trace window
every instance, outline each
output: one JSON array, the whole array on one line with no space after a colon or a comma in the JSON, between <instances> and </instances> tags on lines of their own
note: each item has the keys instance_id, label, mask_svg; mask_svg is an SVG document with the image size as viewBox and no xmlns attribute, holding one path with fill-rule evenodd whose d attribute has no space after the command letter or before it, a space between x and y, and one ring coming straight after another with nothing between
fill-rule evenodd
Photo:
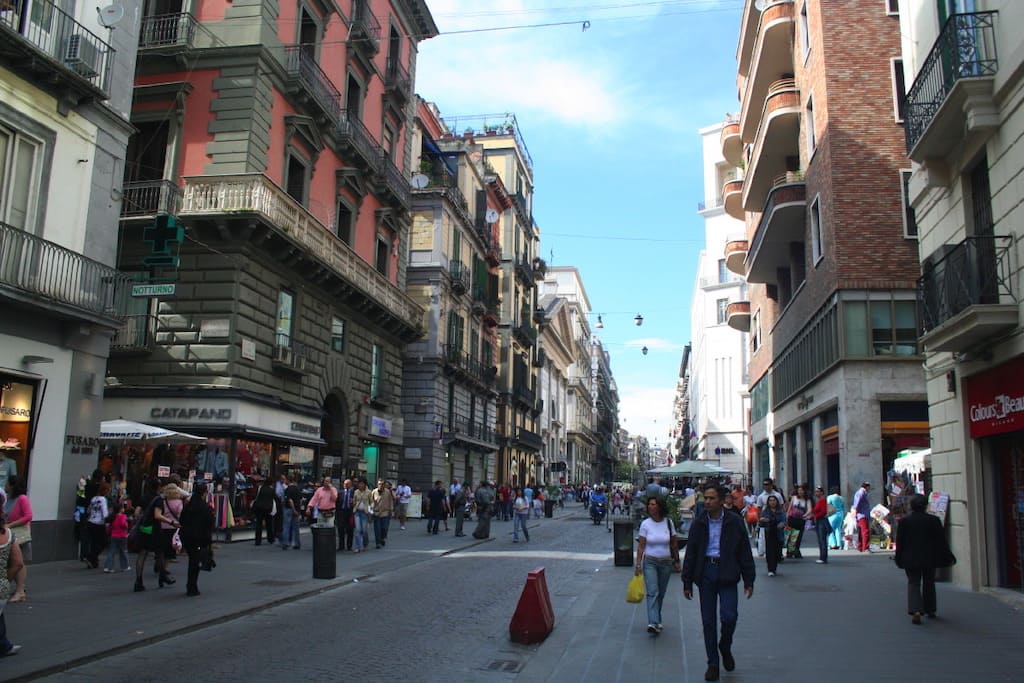
<instances>
[{"instance_id":1,"label":"window","mask_svg":"<svg viewBox=\"0 0 1024 683\"><path fill-rule=\"evenodd\" d=\"M346 87L346 109L348 116L354 119L361 119L363 94L361 84L353 75L349 74Z\"/></svg>"},{"instance_id":2,"label":"window","mask_svg":"<svg viewBox=\"0 0 1024 683\"><path fill-rule=\"evenodd\" d=\"M375 262L375 269L384 276L388 276L388 266L390 258L390 248L387 240L382 235L378 235L376 243Z\"/></svg>"},{"instance_id":3,"label":"window","mask_svg":"<svg viewBox=\"0 0 1024 683\"><path fill-rule=\"evenodd\" d=\"M730 278L729 273L726 267L726 263L725 259L718 259L718 283L724 283L728 282Z\"/></svg>"},{"instance_id":4,"label":"window","mask_svg":"<svg viewBox=\"0 0 1024 683\"><path fill-rule=\"evenodd\" d=\"M810 223L812 246L812 255L814 263L817 264L821 259L823 255L823 241L821 223L820 203L818 198L816 197L811 206L810 213Z\"/></svg>"},{"instance_id":5,"label":"window","mask_svg":"<svg viewBox=\"0 0 1024 683\"><path fill-rule=\"evenodd\" d=\"M350 207L343 201L339 199L336 211L335 229L337 236L345 243L351 245L352 243L353 224L354 214Z\"/></svg>"},{"instance_id":6,"label":"window","mask_svg":"<svg viewBox=\"0 0 1024 683\"><path fill-rule=\"evenodd\" d=\"M843 305L843 335L845 347L844 356L910 356L918 354L917 337L917 304L914 300L885 299L868 301L846 301Z\"/></svg>"},{"instance_id":7,"label":"window","mask_svg":"<svg viewBox=\"0 0 1024 683\"><path fill-rule=\"evenodd\" d=\"M912 173L912 170L900 170L901 184L901 194L903 210L904 237L915 238L918 236L918 227L916 221L916 210L911 206L909 196L909 184Z\"/></svg>"},{"instance_id":8,"label":"window","mask_svg":"<svg viewBox=\"0 0 1024 683\"><path fill-rule=\"evenodd\" d=\"M753 315L751 323L751 331L750 335L752 351L756 352L760 348L761 344L760 310L757 310Z\"/></svg>"},{"instance_id":9,"label":"window","mask_svg":"<svg viewBox=\"0 0 1024 683\"><path fill-rule=\"evenodd\" d=\"M276 339L275 343L280 346L291 347L293 328L294 304L294 294L287 290L283 289L279 291L276 324Z\"/></svg>"},{"instance_id":10,"label":"window","mask_svg":"<svg viewBox=\"0 0 1024 683\"><path fill-rule=\"evenodd\" d=\"M306 200L307 172L306 166L298 157L293 154L289 154L287 162L285 185L286 192L296 201L305 206Z\"/></svg>"},{"instance_id":11,"label":"window","mask_svg":"<svg viewBox=\"0 0 1024 683\"><path fill-rule=\"evenodd\" d=\"M886 0L886 14L892 16L898 16L899 12L899 0Z\"/></svg>"},{"instance_id":12,"label":"window","mask_svg":"<svg viewBox=\"0 0 1024 683\"><path fill-rule=\"evenodd\" d=\"M717 324L725 324L727 321L727 315L728 299L719 299L716 301L717 311Z\"/></svg>"},{"instance_id":13,"label":"window","mask_svg":"<svg viewBox=\"0 0 1024 683\"><path fill-rule=\"evenodd\" d=\"M376 399L379 397L382 383L383 373L383 352L381 346L377 344L372 344L371 379L370 392L371 398Z\"/></svg>"},{"instance_id":14,"label":"window","mask_svg":"<svg viewBox=\"0 0 1024 683\"><path fill-rule=\"evenodd\" d=\"M0 221L19 229L31 232L35 231L35 211L41 176L41 143L15 130L0 126Z\"/></svg>"},{"instance_id":15,"label":"window","mask_svg":"<svg viewBox=\"0 0 1024 683\"><path fill-rule=\"evenodd\" d=\"M806 61L811 49L810 45L809 26L807 2L805 1L801 9L800 16L800 27L801 49L806 63Z\"/></svg>"},{"instance_id":16,"label":"window","mask_svg":"<svg viewBox=\"0 0 1024 683\"><path fill-rule=\"evenodd\" d=\"M804 124L806 132L807 155L809 159L813 155L816 148L816 135L813 103L813 99L809 98L805 109Z\"/></svg>"},{"instance_id":17,"label":"window","mask_svg":"<svg viewBox=\"0 0 1024 683\"><path fill-rule=\"evenodd\" d=\"M461 352L463 349L465 322L461 316L451 311L448 321L448 345Z\"/></svg>"},{"instance_id":18,"label":"window","mask_svg":"<svg viewBox=\"0 0 1024 683\"><path fill-rule=\"evenodd\" d=\"M845 356L868 356L867 335L867 302L846 302L843 307L844 315L844 330Z\"/></svg>"},{"instance_id":19,"label":"window","mask_svg":"<svg viewBox=\"0 0 1024 683\"><path fill-rule=\"evenodd\" d=\"M905 117L906 107L906 92L905 75L903 65L903 59L894 57L891 61L891 67L892 83L895 117L896 123L903 123Z\"/></svg>"},{"instance_id":20,"label":"window","mask_svg":"<svg viewBox=\"0 0 1024 683\"><path fill-rule=\"evenodd\" d=\"M332 318L331 333L331 346L332 350L340 353L344 351L344 338L345 320L335 317Z\"/></svg>"}]
</instances>

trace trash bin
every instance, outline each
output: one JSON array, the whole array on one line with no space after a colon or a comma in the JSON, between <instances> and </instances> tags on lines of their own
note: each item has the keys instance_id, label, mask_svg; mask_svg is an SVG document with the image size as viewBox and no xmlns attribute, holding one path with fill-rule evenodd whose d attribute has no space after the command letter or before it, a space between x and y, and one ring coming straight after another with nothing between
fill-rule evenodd
<instances>
[{"instance_id":1,"label":"trash bin","mask_svg":"<svg viewBox=\"0 0 1024 683\"><path fill-rule=\"evenodd\" d=\"M616 520L613 525L614 566L633 566L633 538L634 528L632 522L628 518L623 520Z\"/></svg>"},{"instance_id":2,"label":"trash bin","mask_svg":"<svg viewBox=\"0 0 1024 683\"><path fill-rule=\"evenodd\" d=\"M545 499L544 502L544 513L546 518L552 518L555 505L555 500Z\"/></svg>"},{"instance_id":3,"label":"trash bin","mask_svg":"<svg viewBox=\"0 0 1024 683\"><path fill-rule=\"evenodd\" d=\"M336 575L336 531L334 527L319 526L315 525L310 527L312 534L313 560L313 578L320 579L334 579Z\"/></svg>"}]
</instances>

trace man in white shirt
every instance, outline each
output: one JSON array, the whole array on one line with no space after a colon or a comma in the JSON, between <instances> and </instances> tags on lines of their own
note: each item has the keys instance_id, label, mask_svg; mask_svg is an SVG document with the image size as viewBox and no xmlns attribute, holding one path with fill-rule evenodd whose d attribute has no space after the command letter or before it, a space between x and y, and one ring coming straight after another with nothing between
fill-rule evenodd
<instances>
[{"instance_id":1,"label":"man in white shirt","mask_svg":"<svg viewBox=\"0 0 1024 683\"><path fill-rule=\"evenodd\" d=\"M782 493L775 488L773 481L771 478L766 477L763 481L763 491L757 497L757 506L762 510L766 508L768 496L774 496L779 500L780 506L784 506L786 502L785 498Z\"/></svg>"},{"instance_id":2,"label":"man in white shirt","mask_svg":"<svg viewBox=\"0 0 1024 683\"><path fill-rule=\"evenodd\" d=\"M411 499L412 493L412 489L408 484L407 480L403 479L396 489L395 493L397 498L396 511L396 515L400 523L400 529L405 530L405 524L408 512L408 505Z\"/></svg>"}]
</instances>

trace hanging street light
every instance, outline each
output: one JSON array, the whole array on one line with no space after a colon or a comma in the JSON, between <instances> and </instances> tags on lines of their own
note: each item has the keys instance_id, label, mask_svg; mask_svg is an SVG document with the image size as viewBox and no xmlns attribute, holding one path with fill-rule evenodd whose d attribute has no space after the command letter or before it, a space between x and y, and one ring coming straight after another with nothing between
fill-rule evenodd
<instances>
[{"instance_id":1,"label":"hanging street light","mask_svg":"<svg viewBox=\"0 0 1024 683\"><path fill-rule=\"evenodd\" d=\"M647 356L649 351L648 347L644 346L641 350L643 355Z\"/></svg>"},{"instance_id":2,"label":"hanging street light","mask_svg":"<svg viewBox=\"0 0 1024 683\"><path fill-rule=\"evenodd\" d=\"M636 326L641 326L643 323L644 318L643 317L639 312L634 319Z\"/></svg>"},{"instance_id":3,"label":"hanging street light","mask_svg":"<svg viewBox=\"0 0 1024 683\"><path fill-rule=\"evenodd\" d=\"M604 327L603 321L601 315L598 315L597 320L595 327L598 329L603 329Z\"/></svg>"}]
</instances>

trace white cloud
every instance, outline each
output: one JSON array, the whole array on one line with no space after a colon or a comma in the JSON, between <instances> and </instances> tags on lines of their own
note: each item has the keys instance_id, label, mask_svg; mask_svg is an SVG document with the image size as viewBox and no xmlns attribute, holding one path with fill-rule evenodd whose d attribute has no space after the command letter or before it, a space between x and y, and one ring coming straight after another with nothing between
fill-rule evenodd
<instances>
[{"instance_id":1,"label":"white cloud","mask_svg":"<svg viewBox=\"0 0 1024 683\"><path fill-rule=\"evenodd\" d=\"M620 425L632 435L645 435L652 443L656 442L662 446L667 444L672 426L672 409L676 389L645 386L619 386L619 411Z\"/></svg>"}]
</instances>

